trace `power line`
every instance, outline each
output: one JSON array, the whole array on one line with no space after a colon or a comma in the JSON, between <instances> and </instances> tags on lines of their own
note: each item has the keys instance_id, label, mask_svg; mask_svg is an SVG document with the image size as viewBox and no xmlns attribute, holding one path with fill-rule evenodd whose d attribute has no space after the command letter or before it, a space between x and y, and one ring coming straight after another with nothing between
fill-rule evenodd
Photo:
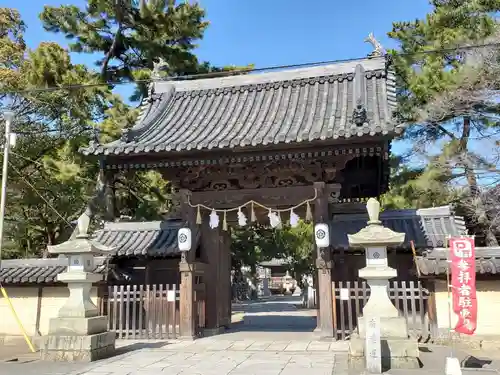
<instances>
[{"instance_id":1,"label":"power line","mask_svg":"<svg viewBox=\"0 0 500 375\"><path fill-rule=\"evenodd\" d=\"M25 90L16 90L0 91L0 94L18 94L31 93L50 92L62 90L75 90L85 88L93 88L100 87L145 83L176 81L181 81L195 79L225 77L244 73L248 73L286 69L317 66L331 64L358 61L366 59L368 57L361 57L314 62L264 67L260 68L246 68L226 71L203 73L199 73L182 76L168 77L156 79L155 78L125 81L111 81L99 83L71 85L29 89ZM500 42L495 43L489 43L485 44L446 48L407 53L398 53L397 56L407 57L431 54L437 54L464 51L475 49L491 47L500 47Z\"/></svg>"},{"instance_id":2,"label":"power line","mask_svg":"<svg viewBox=\"0 0 500 375\"><path fill-rule=\"evenodd\" d=\"M42 167L56 172L60 172L61 171L57 168L49 166L41 162L24 156L11 150L10 153L25 160ZM35 187L19 173L22 173L16 168L15 171L24 181L27 184L33 188L36 194L37 194L48 204L51 209L55 210L47 201ZM96 184L96 180L76 175L73 177L83 182L87 182L92 184ZM137 175L136 176L143 187L148 187L144 181ZM151 202L151 201L143 197L136 197L144 202ZM14 168L15 168L10 162L8 163ZM59 214L56 210L55 212L59 215ZM84 201L86 199L81 199Z\"/></svg>"},{"instance_id":3,"label":"power line","mask_svg":"<svg viewBox=\"0 0 500 375\"><path fill-rule=\"evenodd\" d=\"M32 159L25 156L19 153L17 153L11 150L10 153L27 161L40 166L44 168L49 169L55 172L60 172L60 170L54 167L49 166L37 160ZM92 179L75 175L75 178L80 180L82 181L89 182L95 184L97 180L92 180Z\"/></svg>"},{"instance_id":4,"label":"power line","mask_svg":"<svg viewBox=\"0 0 500 375\"><path fill-rule=\"evenodd\" d=\"M53 210L56 214L58 216L71 228L73 227L71 223L64 217L60 214L56 208L34 187L33 184L26 179L16 167L9 162L9 163L11 167L26 185L27 185L45 202L49 208Z\"/></svg>"}]
</instances>

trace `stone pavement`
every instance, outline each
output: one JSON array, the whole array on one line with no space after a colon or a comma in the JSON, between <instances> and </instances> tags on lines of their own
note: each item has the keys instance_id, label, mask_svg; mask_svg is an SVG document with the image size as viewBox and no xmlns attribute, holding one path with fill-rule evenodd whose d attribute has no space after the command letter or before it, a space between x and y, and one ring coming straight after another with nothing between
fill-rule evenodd
<instances>
[{"instance_id":1,"label":"stone pavement","mask_svg":"<svg viewBox=\"0 0 500 375\"><path fill-rule=\"evenodd\" d=\"M349 372L347 366L346 343L306 340L304 335L296 340L270 341L251 339L233 341L224 335L190 342L173 341L169 342L161 341L137 342L131 341L120 341L119 354L115 357L87 364L41 362L30 359L22 359L18 362L0 364L0 375L13 375L17 374L32 375L137 375L157 374L178 375L348 375L360 375L360 372ZM419 370L391 370L387 374L396 375L444 375L444 359L448 353L448 348L431 346L423 348L421 359L426 366ZM490 369L465 369L462 374L477 374L481 373L500 374L494 362ZM460 353L458 357L462 359L468 354Z\"/></svg>"},{"instance_id":2,"label":"stone pavement","mask_svg":"<svg viewBox=\"0 0 500 375\"><path fill-rule=\"evenodd\" d=\"M240 305L241 322L226 334L192 341L171 341L150 340L146 341L122 340L117 341L117 356L89 364L42 362L32 356L22 357L16 362L0 362L0 375L105 375L238 375L360 375L360 372L349 372L347 366L347 354L348 342L337 342L319 341L312 331L315 326L315 317L313 311L297 309L297 299L270 298L264 301L253 302ZM425 367L419 370L391 370L387 374L396 375L443 375L445 357L450 353L448 348L436 346L421 346L421 359ZM490 363L490 369L471 369L463 371L463 374L489 373L500 374L500 361ZM460 352L457 356L462 360L470 353ZM481 352L477 352L476 356L485 355ZM497 353L488 353L494 357Z\"/></svg>"},{"instance_id":3,"label":"stone pavement","mask_svg":"<svg viewBox=\"0 0 500 375\"><path fill-rule=\"evenodd\" d=\"M301 336L296 340L270 341L252 339L232 340L223 335L217 337L201 339L193 342L163 341L136 342L132 341L120 341L119 354L115 357L88 364L47 362L38 361L33 358L20 358L19 362L5 362L0 364L0 375L13 375L17 374L32 375L128 375L166 374L177 375L319 375L325 374L334 375L360 375L360 372L349 372L347 366L346 343L338 342L310 341ZM448 354L449 348L436 346L422 347L421 359L426 367L419 370L391 370L387 374L396 375L444 375L444 359ZM498 363L494 361L488 369L465 369L462 374L500 374ZM458 353L459 358L464 359L468 353Z\"/></svg>"},{"instance_id":4,"label":"stone pavement","mask_svg":"<svg viewBox=\"0 0 500 375\"><path fill-rule=\"evenodd\" d=\"M73 375L87 374L91 375L154 374L159 373L173 375L216 375L251 375L255 374L272 375L319 375L337 373L341 374L344 372L334 372L336 356L336 343L303 340L293 341L263 341L249 340L236 341L216 338L204 338L193 342L151 342L145 343L120 341L122 354L108 359L86 364L51 363L31 360L0 364L0 375L12 375L22 372L26 375L64 374Z\"/></svg>"}]
</instances>

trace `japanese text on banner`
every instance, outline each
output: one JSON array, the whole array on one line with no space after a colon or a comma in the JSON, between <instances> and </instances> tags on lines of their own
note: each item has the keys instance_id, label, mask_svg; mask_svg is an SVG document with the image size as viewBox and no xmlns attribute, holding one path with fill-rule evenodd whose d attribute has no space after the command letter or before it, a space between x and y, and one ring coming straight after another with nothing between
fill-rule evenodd
<instances>
[{"instance_id":1,"label":"japanese text on banner","mask_svg":"<svg viewBox=\"0 0 500 375\"><path fill-rule=\"evenodd\" d=\"M458 317L458 321L455 330L456 332L471 335L475 332L477 324L476 278L475 249L474 238L470 237L465 237L461 238L450 238L451 281L453 310Z\"/></svg>"}]
</instances>

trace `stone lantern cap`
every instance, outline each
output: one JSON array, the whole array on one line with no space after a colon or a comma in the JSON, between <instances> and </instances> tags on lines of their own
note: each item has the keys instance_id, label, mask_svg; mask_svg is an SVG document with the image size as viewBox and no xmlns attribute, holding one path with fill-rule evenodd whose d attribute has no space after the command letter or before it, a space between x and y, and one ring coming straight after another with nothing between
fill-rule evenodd
<instances>
[{"instance_id":1,"label":"stone lantern cap","mask_svg":"<svg viewBox=\"0 0 500 375\"><path fill-rule=\"evenodd\" d=\"M61 244L52 246L48 246L49 253L62 255L68 257L68 267L67 271L58 275L57 279L62 282L71 282L76 280L91 281L97 281L101 279L103 275L93 274L94 266L94 257L97 255L107 255L115 252L117 248L107 246L100 243L89 238L89 234L78 234L75 239L71 239Z\"/></svg>"},{"instance_id":2,"label":"stone lantern cap","mask_svg":"<svg viewBox=\"0 0 500 375\"><path fill-rule=\"evenodd\" d=\"M349 245L352 246L373 247L384 247L401 245L404 241L405 237L405 233L396 232L386 227L384 227L379 219L380 209L380 204L375 198L370 198L366 204L369 220L366 226L358 232L348 236Z\"/></svg>"},{"instance_id":3,"label":"stone lantern cap","mask_svg":"<svg viewBox=\"0 0 500 375\"><path fill-rule=\"evenodd\" d=\"M112 247L104 245L100 243L89 238L89 234L83 234L81 235L77 235L75 239L67 241L58 245L48 246L48 250L50 254L75 255L81 255L85 254L94 255L105 255L110 254L116 251L116 247Z\"/></svg>"}]
</instances>

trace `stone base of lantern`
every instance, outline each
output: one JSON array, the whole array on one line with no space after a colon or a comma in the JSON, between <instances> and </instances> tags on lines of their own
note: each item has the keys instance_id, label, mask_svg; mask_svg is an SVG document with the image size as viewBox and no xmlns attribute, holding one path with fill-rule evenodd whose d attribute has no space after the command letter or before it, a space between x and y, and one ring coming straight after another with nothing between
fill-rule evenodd
<instances>
[{"instance_id":1,"label":"stone base of lantern","mask_svg":"<svg viewBox=\"0 0 500 375\"><path fill-rule=\"evenodd\" d=\"M49 332L60 335L93 335L98 333L107 332L107 317L103 316L96 316L88 318L74 317L59 317L50 319L49 324Z\"/></svg>"},{"instance_id":2,"label":"stone base of lantern","mask_svg":"<svg viewBox=\"0 0 500 375\"><path fill-rule=\"evenodd\" d=\"M90 362L109 357L115 354L115 347L116 333L112 332L104 332L90 335L66 335L62 334L44 336L41 341L40 349L42 360L72 362Z\"/></svg>"},{"instance_id":3,"label":"stone base of lantern","mask_svg":"<svg viewBox=\"0 0 500 375\"><path fill-rule=\"evenodd\" d=\"M380 335L381 337L405 339L408 338L408 329L406 319L403 317L381 317L380 320ZM366 327L364 317L358 317L358 331L360 337L366 337L365 328Z\"/></svg>"},{"instance_id":4,"label":"stone base of lantern","mask_svg":"<svg viewBox=\"0 0 500 375\"><path fill-rule=\"evenodd\" d=\"M420 367L419 354L419 348L417 339L409 337L407 323L404 317L393 316L391 317L380 317L380 343L382 368L384 372L390 369L417 369ZM364 317L358 317L358 327L359 333L352 336L349 343L349 350L348 354L350 367L357 370L362 370L366 368L366 334L365 330L366 324Z\"/></svg>"},{"instance_id":5,"label":"stone base of lantern","mask_svg":"<svg viewBox=\"0 0 500 375\"><path fill-rule=\"evenodd\" d=\"M56 361L68 361L89 362L94 361L112 356L115 352L116 332L107 332L107 318L103 316L95 316L93 317L60 317L51 319L49 323L49 335L42 337L40 346L41 356L43 360Z\"/></svg>"},{"instance_id":6,"label":"stone base of lantern","mask_svg":"<svg viewBox=\"0 0 500 375\"><path fill-rule=\"evenodd\" d=\"M382 370L386 371L390 369L416 369L420 368L419 353L418 343L416 339L386 338L381 338L381 354ZM365 338L356 335L350 338L348 357L349 359L349 367L355 370L362 370L366 369L365 343Z\"/></svg>"}]
</instances>

